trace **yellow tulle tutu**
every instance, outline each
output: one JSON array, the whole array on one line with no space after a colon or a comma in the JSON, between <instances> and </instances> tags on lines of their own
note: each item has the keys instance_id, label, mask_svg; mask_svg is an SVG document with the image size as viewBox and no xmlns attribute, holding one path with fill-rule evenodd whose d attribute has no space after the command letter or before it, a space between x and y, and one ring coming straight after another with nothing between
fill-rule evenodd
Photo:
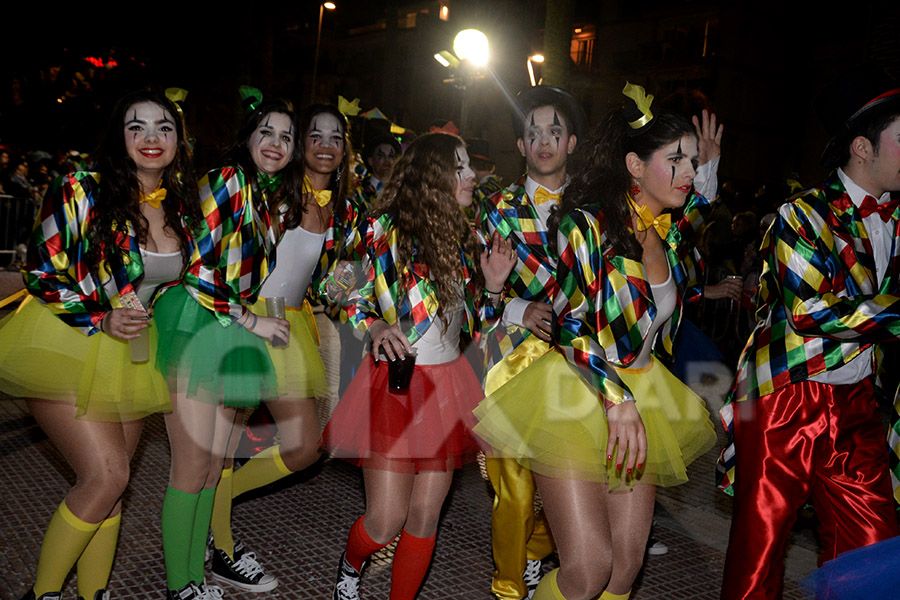
<instances>
[{"instance_id":1,"label":"yellow tulle tutu","mask_svg":"<svg viewBox=\"0 0 900 600\"><path fill-rule=\"evenodd\" d=\"M11 396L42 399L73 404L77 407L77 417L92 421L126 421L138 419L154 412L171 411L169 394L165 378L154 367L152 357L156 354L157 332L152 320L149 328L151 360L140 364L131 362L128 342L102 333L87 336L80 331L63 323L52 311L30 295L20 305L17 310L0 321L0 390Z\"/></svg>"},{"instance_id":2,"label":"yellow tulle tutu","mask_svg":"<svg viewBox=\"0 0 900 600\"><path fill-rule=\"evenodd\" d=\"M629 475L606 461L608 422L597 392L559 352L550 351L482 401L473 413L479 421L474 431L492 446L500 457L512 458L534 471L550 477L587 480L608 483L611 489L638 484L672 486L687 482L686 466L713 446L717 438L704 402L656 360L642 370L619 370L620 375L633 393L645 430L648 443L647 457L642 469Z\"/></svg>"},{"instance_id":3,"label":"yellow tulle tutu","mask_svg":"<svg viewBox=\"0 0 900 600\"><path fill-rule=\"evenodd\" d=\"M278 382L278 393L280 398L314 398L328 396L329 392L324 366L318 349L318 335L311 307L307 301L301 308L286 307L286 319L290 324L290 336L289 345L282 347L274 347L268 344L269 355L275 368ZM261 298L250 307L251 311L260 316L267 316L265 299Z\"/></svg>"}]
</instances>

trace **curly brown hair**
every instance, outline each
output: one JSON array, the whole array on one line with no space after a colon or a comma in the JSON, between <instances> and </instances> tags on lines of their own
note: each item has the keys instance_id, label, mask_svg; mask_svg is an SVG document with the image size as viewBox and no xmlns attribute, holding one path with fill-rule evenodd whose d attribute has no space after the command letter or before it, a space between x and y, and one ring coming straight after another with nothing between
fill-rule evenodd
<instances>
[{"instance_id":1,"label":"curly brown hair","mask_svg":"<svg viewBox=\"0 0 900 600\"><path fill-rule=\"evenodd\" d=\"M403 273L401 283L405 288L412 276L412 255L417 254L417 262L428 266L430 277L438 299L438 317L447 323L445 308L452 308L459 297L464 275L460 255L460 249L468 255L474 267L473 277L479 294L484 287L484 279L479 267L480 243L456 202L457 148L465 148L465 142L457 136L441 133L430 133L416 138L393 167L392 174L373 212L374 216L391 215L398 232L399 259L398 270Z\"/></svg>"},{"instance_id":2,"label":"curly brown hair","mask_svg":"<svg viewBox=\"0 0 900 600\"><path fill-rule=\"evenodd\" d=\"M175 121L178 141L175 157L163 172L162 185L167 191L166 201L162 203L166 224L177 236L181 244L185 265L190 257L189 231L202 221L197 183L193 166L193 155L183 118L176 105L161 92L153 90L141 90L122 98L114 109L96 155L95 168L101 175L101 190L92 209L87 235L90 242L85 259L92 272L98 273L101 262L105 260L113 270L124 261L126 253L116 243L118 235L127 233L127 222L134 226L139 244L143 245L147 242L148 224L140 211L140 187L135 163L127 154L123 131L126 111L132 106L142 102L152 102L168 111Z\"/></svg>"}]
</instances>

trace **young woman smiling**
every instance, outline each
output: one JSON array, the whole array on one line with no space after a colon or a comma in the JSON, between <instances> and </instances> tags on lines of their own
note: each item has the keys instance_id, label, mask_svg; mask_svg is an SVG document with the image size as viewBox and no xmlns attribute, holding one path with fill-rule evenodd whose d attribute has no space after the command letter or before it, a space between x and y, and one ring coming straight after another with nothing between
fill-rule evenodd
<instances>
[{"instance_id":1,"label":"young woman smiling","mask_svg":"<svg viewBox=\"0 0 900 600\"><path fill-rule=\"evenodd\" d=\"M172 458L170 480L163 505L162 528L169 597L184 600L215 597L222 591L204 586L204 558L213 504L237 407L254 407L262 400L279 397L279 381L266 343L289 341L290 322L251 311L262 285L276 264L275 248L284 231L281 205L296 206L301 186L295 154L296 122L291 106L284 101L269 101L252 110L237 133L237 142L226 152L222 168L211 171L199 182L204 220L199 226L194 254L181 286L170 291L157 308L161 342L156 362L168 377L173 411L166 419ZM243 560L250 571L255 558L250 554Z\"/></svg>"},{"instance_id":2,"label":"young woman smiling","mask_svg":"<svg viewBox=\"0 0 900 600\"><path fill-rule=\"evenodd\" d=\"M57 180L46 197L29 248L24 282L32 296L0 324L0 389L11 395L26 397L32 415L75 472L76 483L55 512L44 537L35 584L25 599L59 600L66 573L77 563L78 594L86 600L109 599L106 589L116 547L122 508L120 497L129 481L129 463L140 437L143 416L170 408L164 379L153 367L153 361L132 362L127 341L148 335L151 351L156 343L156 328L148 313L161 290L178 282L192 249L190 224L201 219L191 152L180 111L164 94L146 91L130 95L118 102L96 156L96 172L78 171ZM130 308L136 296L145 309ZM55 376L46 377L49 364Z\"/></svg>"}]
</instances>

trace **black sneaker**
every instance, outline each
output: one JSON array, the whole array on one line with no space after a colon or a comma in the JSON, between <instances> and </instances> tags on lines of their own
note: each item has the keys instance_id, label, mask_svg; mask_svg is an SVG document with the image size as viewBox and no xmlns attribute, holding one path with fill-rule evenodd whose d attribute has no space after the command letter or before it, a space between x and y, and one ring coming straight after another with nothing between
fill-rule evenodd
<instances>
[{"instance_id":1,"label":"black sneaker","mask_svg":"<svg viewBox=\"0 0 900 600\"><path fill-rule=\"evenodd\" d=\"M357 571L347 562L344 553L341 557L337 579L332 596L332 600L360 600L359 591L361 572L365 567L367 563L363 563L361 570Z\"/></svg>"},{"instance_id":2,"label":"black sneaker","mask_svg":"<svg viewBox=\"0 0 900 600\"><path fill-rule=\"evenodd\" d=\"M108 591L104 589L99 589L101 590L97 590L93 596L92 600L110 600L110 595ZM78 600L86 600L82 596L78 596Z\"/></svg>"},{"instance_id":3,"label":"black sneaker","mask_svg":"<svg viewBox=\"0 0 900 600\"><path fill-rule=\"evenodd\" d=\"M542 568L543 564L541 560L535 560L527 559L526 566L523 576L523 580L527 588L527 599L531 600L543 576L543 572Z\"/></svg>"},{"instance_id":4,"label":"black sneaker","mask_svg":"<svg viewBox=\"0 0 900 600\"><path fill-rule=\"evenodd\" d=\"M267 574L257 561L255 553L243 551L238 555L236 543L235 550L235 560L230 559L226 552L220 549L214 549L212 558L211 577L218 582L228 584L246 591L257 592L267 592L278 586L278 579L273 574Z\"/></svg>"},{"instance_id":5,"label":"black sneaker","mask_svg":"<svg viewBox=\"0 0 900 600\"><path fill-rule=\"evenodd\" d=\"M56 592L48 592L43 594L39 597L36 597L33 588L23 596L21 600L61 600L62 596L62 593L58 591Z\"/></svg>"},{"instance_id":6,"label":"black sneaker","mask_svg":"<svg viewBox=\"0 0 900 600\"><path fill-rule=\"evenodd\" d=\"M194 582L192 581L179 590L167 590L167 600L201 600L203 597L200 590Z\"/></svg>"}]
</instances>

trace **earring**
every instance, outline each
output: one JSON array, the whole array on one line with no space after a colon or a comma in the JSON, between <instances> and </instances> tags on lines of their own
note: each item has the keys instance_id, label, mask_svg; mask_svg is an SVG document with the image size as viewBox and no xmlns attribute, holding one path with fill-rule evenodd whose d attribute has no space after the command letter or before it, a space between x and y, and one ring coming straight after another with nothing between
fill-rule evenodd
<instances>
[{"instance_id":1,"label":"earring","mask_svg":"<svg viewBox=\"0 0 900 600\"><path fill-rule=\"evenodd\" d=\"M630 192L632 196L633 197L637 196L641 191L641 188L639 184L635 181L636 182L633 182L630 188Z\"/></svg>"},{"instance_id":2,"label":"earring","mask_svg":"<svg viewBox=\"0 0 900 600\"><path fill-rule=\"evenodd\" d=\"M342 161L337 169L335 176L335 182L336 186L340 184L342 172L344 164L344 163L343 159Z\"/></svg>"}]
</instances>

